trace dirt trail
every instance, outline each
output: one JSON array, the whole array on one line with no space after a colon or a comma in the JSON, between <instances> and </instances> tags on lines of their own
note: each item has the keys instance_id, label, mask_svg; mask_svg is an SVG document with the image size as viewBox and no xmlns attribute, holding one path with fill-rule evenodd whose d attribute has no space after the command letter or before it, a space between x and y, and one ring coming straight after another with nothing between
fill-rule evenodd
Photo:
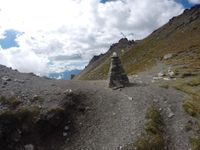
<instances>
[{"instance_id":1,"label":"dirt trail","mask_svg":"<svg viewBox=\"0 0 200 150\"><path fill-rule=\"evenodd\" d=\"M162 109L161 113L165 121L166 127L166 137L169 144L167 149L174 150L189 150L188 138L184 130L184 126L188 120L188 116L184 112L182 109L182 102L184 99L184 94L173 89L166 89L162 88L157 85L150 82L148 78L142 76L135 80L131 77L132 86L124 88L120 90L112 90L108 88L106 81L70 81L70 87L74 90L80 90L84 93L88 93L86 95L87 99L85 103L87 107L87 112L79 117L76 122L77 131L73 137L70 140L69 144L66 144L64 150L115 150L119 149L128 144L133 142L136 137L143 131L144 119L144 115L146 110L151 104L155 104ZM66 88L66 84L61 81L57 84L62 88ZM174 113L172 117L169 117L170 113ZM171 110L169 113L169 109Z\"/></svg>"}]
</instances>

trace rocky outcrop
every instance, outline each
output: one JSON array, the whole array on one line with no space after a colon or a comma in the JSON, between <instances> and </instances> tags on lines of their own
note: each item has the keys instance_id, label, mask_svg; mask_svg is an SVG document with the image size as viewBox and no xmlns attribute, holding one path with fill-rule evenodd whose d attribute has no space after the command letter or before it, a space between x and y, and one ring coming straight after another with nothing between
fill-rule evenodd
<instances>
[{"instance_id":1,"label":"rocky outcrop","mask_svg":"<svg viewBox=\"0 0 200 150\"><path fill-rule=\"evenodd\" d=\"M112 88L120 88L125 86L129 84L129 80L127 76L128 75L126 75L120 60L117 54L118 53L113 53L112 57L110 58L112 58L111 63L109 74L109 87Z\"/></svg>"},{"instance_id":2,"label":"rocky outcrop","mask_svg":"<svg viewBox=\"0 0 200 150\"><path fill-rule=\"evenodd\" d=\"M118 41L118 42L111 45L109 49L105 54L101 54L93 57L90 61L89 63L81 73L77 76L76 75L75 79L83 80L81 79L92 79L93 77L92 73L94 69L100 68L105 64L103 63L110 60L110 56L115 52L119 55L122 55L126 53L132 46L136 44L137 43L133 40L130 40L130 42L127 38L123 38ZM101 74L95 75L97 79L105 79L107 77L107 72L104 77L100 75ZM108 71L107 69L106 73L107 71Z\"/></svg>"},{"instance_id":3,"label":"rocky outcrop","mask_svg":"<svg viewBox=\"0 0 200 150\"><path fill-rule=\"evenodd\" d=\"M92 64L100 58L104 56L104 54L99 54L101 55L97 55L93 56L93 57L90 61L88 65L91 65Z\"/></svg>"}]
</instances>

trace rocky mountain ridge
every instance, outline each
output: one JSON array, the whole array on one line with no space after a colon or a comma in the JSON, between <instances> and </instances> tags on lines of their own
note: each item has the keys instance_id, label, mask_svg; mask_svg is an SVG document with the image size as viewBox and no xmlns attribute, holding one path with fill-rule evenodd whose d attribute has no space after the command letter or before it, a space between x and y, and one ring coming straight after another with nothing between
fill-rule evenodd
<instances>
[{"instance_id":1,"label":"rocky mountain ridge","mask_svg":"<svg viewBox=\"0 0 200 150\"><path fill-rule=\"evenodd\" d=\"M110 56L113 51L119 52L126 72L130 75L140 72L144 71L157 64L155 62L161 61L164 56L168 54L174 54L177 56L180 54L187 54L181 58L188 60L182 64L191 64L191 66L195 71L194 65L197 66L196 62L199 63L198 59L195 55L199 56L200 42L200 30L199 26L200 22L200 4L190 9L185 10L180 16L174 17L166 24L160 28L156 30L146 38L137 42L130 42L130 44L126 42L127 45L125 52L121 53L121 50L125 49L124 47L115 47L115 44L113 49L108 51L105 56L101 59L89 64L80 74L76 79L85 80L106 79L109 68L110 62ZM176 66L176 57L173 57L170 62L172 66ZM186 58L188 53L194 54L195 59L190 58ZM167 64L167 62L162 61Z\"/></svg>"}]
</instances>

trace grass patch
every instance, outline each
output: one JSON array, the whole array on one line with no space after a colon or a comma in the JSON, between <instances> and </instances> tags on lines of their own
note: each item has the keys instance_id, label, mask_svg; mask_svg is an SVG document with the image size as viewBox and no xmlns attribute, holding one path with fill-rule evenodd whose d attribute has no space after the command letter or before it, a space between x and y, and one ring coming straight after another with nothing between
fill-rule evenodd
<instances>
[{"instance_id":1,"label":"grass patch","mask_svg":"<svg viewBox=\"0 0 200 150\"><path fill-rule=\"evenodd\" d=\"M196 123L197 127L200 131L200 77L198 76L193 76L188 79L186 78L177 80L176 82L168 84L171 86L183 92L184 92L190 96L191 97L186 100L185 100L182 106L186 113L194 118ZM200 133L196 131L195 136L191 136L189 139L190 145L191 143L192 150L200 150ZM185 128L187 132L188 131L192 130L193 126L193 125L189 123L190 124L186 124Z\"/></svg>"},{"instance_id":2,"label":"grass patch","mask_svg":"<svg viewBox=\"0 0 200 150\"><path fill-rule=\"evenodd\" d=\"M145 118L146 118L146 122L144 126L145 132L146 133L137 138L133 145L134 149L141 150L164 150L165 145L164 136L164 124L161 116L160 113L155 106L152 106L147 109L147 110Z\"/></svg>"},{"instance_id":3,"label":"grass patch","mask_svg":"<svg viewBox=\"0 0 200 150\"><path fill-rule=\"evenodd\" d=\"M33 98L33 101L37 101L41 103L45 100L42 96L35 95Z\"/></svg>"},{"instance_id":4,"label":"grass patch","mask_svg":"<svg viewBox=\"0 0 200 150\"><path fill-rule=\"evenodd\" d=\"M183 107L186 112L190 115L194 117L199 117L200 115L200 102L199 104L196 100L192 99L194 100L187 100L183 103Z\"/></svg>"},{"instance_id":5,"label":"grass patch","mask_svg":"<svg viewBox=\"0 0 200 150\"><path fill-rule=\"evenodd\" d=\"M188 140L190 141L192 148L192 150L200 150L200 135L194 137L192 137Z\"/></svg>"},{"instance_id":6,"label":"grass patch","mask_svg":"<svg viewBox=\"0 0 200 150\"><path fill-rule=\"evenodd\" d=\"M33 107L21 107L16 110L12 110L8 109L0 113L0 120L15 120L20 123L24 122L32 124L33 123L37 121L39 117L40 113L40 108L35 106Z\"/></svg>"},{"instance_id":7,"label":"grass patch","mask_svg":"<svg viewBox=\"0 0 200 150\"><path fill-rule=\"evenodd\" d=\"M0 103L4 105L7 105L13 108L15 108L19 105L22 103L18 100L20 99L14 96L9 98L3 97L5 96L0 96Z\"/></svg>"}]
</instances>

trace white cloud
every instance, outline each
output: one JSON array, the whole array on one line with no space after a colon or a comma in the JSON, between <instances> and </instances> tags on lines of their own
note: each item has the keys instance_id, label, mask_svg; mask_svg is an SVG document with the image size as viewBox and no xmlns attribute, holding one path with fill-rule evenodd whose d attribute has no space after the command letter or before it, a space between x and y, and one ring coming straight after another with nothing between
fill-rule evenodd
<instances>
[{"instance_id":1,"label":"white cloud","mask_svg":"<svg viewBox=\"0 0 200 150\"><path fill-rule=\"evenodd\" d=\"M177 3L173 0L117 0L108 2L104 4L100 3L99 0L19 0L15 1L11 0L0 0L1 5L0 18L0 36L6 29L13 29L24 33L17 38L20 47L6 50L0 50L0 63L6 65L19 69L20 71L27 72L31 71L37 73L44 74L53 71L58 71L65 69L81 68L87 63L92 56L106 51L112 43L116 42L122 37L120 33L122 32L126 35L132 33L132 37L135 39L142 39L154 30L167 22L170 18L179 14L183 11L182 5ZM73 56L80 56L79 60ZM38 67L33 67L34 65Z\"/></svg>"},{"instance_id":2,"label":"white cloud","mask_svg":"<svg viewBox=\"0 0 200 150\"><path fill-rule=\"evenodd\" d=\"M200 4L200 0L189 0L190 3L195 4Z\"/></svg>"},{"instance_id":3,"label":"white cloud","mask_svg":"<svg viewBox=\"0 0 200 150\"><path fill-rule=\"evenodd\" d=\"M3 64L9 67L11 67L15 69L17 69L22 72L33 72L37 74L38 75L47 75L48 73L47 65L46 64L48 63L48 59L45 59L47 58L37 56L32 50L24 49L22 50L18 48L11 48L8 50L4 50L0 49L0 64Z\"/></svg>"}]
</instances>

